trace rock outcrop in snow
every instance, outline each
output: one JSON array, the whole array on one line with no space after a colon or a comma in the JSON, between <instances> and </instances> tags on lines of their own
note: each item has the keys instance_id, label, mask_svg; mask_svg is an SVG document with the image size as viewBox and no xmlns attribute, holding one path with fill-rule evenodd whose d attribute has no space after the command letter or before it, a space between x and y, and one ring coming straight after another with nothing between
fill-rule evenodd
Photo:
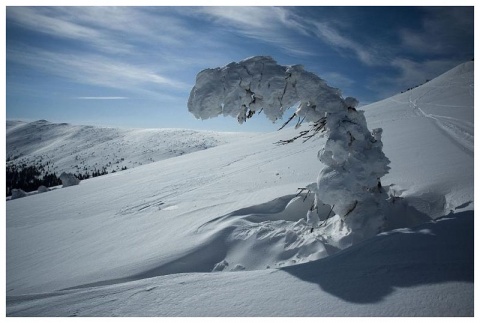
<instances>
[{"instance_id":1,"label":"rock outcrop in snow","mask_svg":"<svg viewBox=\"0 0 480 323\"><path fill-rule=\"evenodd\" d=\"M316 184L309 189L316 193L316 203L311 210L317 210L320 202L330 205L344 222L349 215L355 223L348 219L349 228L371 227L373 233L377 233L381 226L382 215L377 211L381 198L378 194L381 190L380 178L389 172L389 160L382 151L381 129L368 130L364 113L355 109L359 102L354 97L342 98L340 90L328 86L325 81L314 74L304 70L301 65L287 66L278 65L271 57L259 56L246 59L237 63L233 62L221 68L207 69L198 73L195 85L190 94L187 108L198 118L205 119L220 115L237 117L240 124L262 110L268 118L273 121L280 119L288 108L296 106L296 111L286 124L295 117L299 118L298 124L304 121L312 122L311 129L300 133L295 139L308 139L319 133L326 133L328 139L325 145L318 153L318 159L327 166L321 171ZM364 219L358 223L360 215L373 218L370 223Z\"/></svg>"}]
</instances>

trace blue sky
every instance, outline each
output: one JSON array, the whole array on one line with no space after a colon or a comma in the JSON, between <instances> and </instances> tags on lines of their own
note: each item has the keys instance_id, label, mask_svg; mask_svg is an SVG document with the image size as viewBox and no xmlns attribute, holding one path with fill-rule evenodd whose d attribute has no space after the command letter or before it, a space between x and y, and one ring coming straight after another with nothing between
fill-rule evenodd
<instances>
[{"instance_id":1,"label":"blue sky","mask_svg":"<svg viewBox=\"0 0 480 323\"><path fill-rule=\"evenodd\" d=\"M383 99L434 77L474 57L473 7L212 7L6 7L6 119L38 120L43 119L55 122L127 127L157 128L161 127L203 129L226 131L269 131L279 128L260 116L238 126L235 119L222 117L204 121L195 119L187 110L187 101L197 73L203 69L220 66L255 55L270 55L282 65L301 64L327 81L329 85L340 88L345 96L355 96L363 105Z\"/></svg>"}]
</instances>

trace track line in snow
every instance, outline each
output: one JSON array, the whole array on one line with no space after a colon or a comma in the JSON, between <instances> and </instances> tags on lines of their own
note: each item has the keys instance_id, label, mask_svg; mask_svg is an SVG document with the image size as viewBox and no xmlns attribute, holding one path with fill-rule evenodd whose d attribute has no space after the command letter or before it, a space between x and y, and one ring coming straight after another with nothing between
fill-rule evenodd
<instances>
[{"instance_id":1,"label":"track line in snow","mask_svg":"<svg viewBox=\"0 0 480 323\"><path fill-rule=\"evenodd\" d=\"M473 143L474 139L473 132L469 131L469 123L455 118L430 114L423 111L417 104L418 99L412 100L411 97L409 103L413 110L414 114L423 117L428 118L433 120L435 125L450 139L459 146L462 150L468 154L473 157L474 149ZM471 129L473 130L473 126Z\"/></svg>"}]
</instances>

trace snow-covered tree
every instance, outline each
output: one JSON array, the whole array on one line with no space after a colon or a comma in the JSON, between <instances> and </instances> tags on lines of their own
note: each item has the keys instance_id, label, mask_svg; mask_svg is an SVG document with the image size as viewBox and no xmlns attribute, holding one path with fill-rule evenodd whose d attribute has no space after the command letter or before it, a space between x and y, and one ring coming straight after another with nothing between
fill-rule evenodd
<instances>
[{"instance_id":1,"label":"snow-covered tree","mask_svg":"<svg viewBox=\"0 0 480 323\"><path fill-rule=\"evenodd\" d=\"M77 185L81 182L80 181L79 179L75 177L75 175L71 173L67 173L63 172L59 177L62 182L62 187L67 187Z\"/></svg>"},{"instance_id":2,"label":"snow-covered tree","mask_svg":"<svg viewBox=\"0 0 480 323\"><path fill-rule=\"evenodd\" d=\"M49 190L46 186L42 185L38 187L37 192L40 193L48 192Z\"/></svg>"},{"instance_id":3,"label":"snow-covered tree","mask_svg":"<svg viewBox=\"0 0 480 323\"><path fill-rule=\"evenodd\" d=\"M307 187L316 194L316 204L321 202L330 205L335 213L353 230L366 224L365 216L368 215L369 226L376 230L381 226L381 216L378 211L379 202L380 178L389 172L389 161L382 151L381 129L368 130L363 111L355 110L359 102L353 97L342 98L340 90L327 85L325 81L299 65L283 66L270 57L256 56L238 62L233 62L223 67L203 70L197 76L195 85L191 91L188 103L188 110L197 118L206 119L220 115L237 117L239 124L261 111L273 122L281 118L286 110L291 107L297 108L286 124L296 116L300 122L311 122L310 129L302 131L294 138L283 142L287 143L300 138L306 140L318 134L324 134L328 139L318 153L319 160L326 165L320 173L316 183Z\"/></svg>"},{"instance_id":4,"label":"snow-covered tree","mask_svg":"<svg viewBox=\"0 0 480 323\"><path fill-rule=\"evenodd\" d=\"M12 189L11 199L14 200L12 199L22 198L27 196L26 192L21 189Z\"/></svg>"}]
</instances>

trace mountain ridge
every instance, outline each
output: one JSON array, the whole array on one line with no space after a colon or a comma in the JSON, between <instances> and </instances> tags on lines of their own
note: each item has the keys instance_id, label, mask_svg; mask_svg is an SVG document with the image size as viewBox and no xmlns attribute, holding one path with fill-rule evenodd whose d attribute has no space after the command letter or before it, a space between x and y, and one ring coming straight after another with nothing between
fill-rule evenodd
<instances>
[{"instance_id":1,"label":"mountain ridge","mask_svg":"<svg viewBox=\"0 0 480 323\"><path fill-rule=\"evenodd\" d=\"M46 172L59 174L63 172L69 172L77 175L91 174L95 171L103 170L108 173L130 168L160 160L214 147L223 144L252 137L255 133L220 132L170 128L154 129L136 129L72 125L65 123L52 123L46 120L40 120L29 122L14 120L7 120L6 127L6 149L7 165L41 166Z\"/></svg>"}]
</instances>

